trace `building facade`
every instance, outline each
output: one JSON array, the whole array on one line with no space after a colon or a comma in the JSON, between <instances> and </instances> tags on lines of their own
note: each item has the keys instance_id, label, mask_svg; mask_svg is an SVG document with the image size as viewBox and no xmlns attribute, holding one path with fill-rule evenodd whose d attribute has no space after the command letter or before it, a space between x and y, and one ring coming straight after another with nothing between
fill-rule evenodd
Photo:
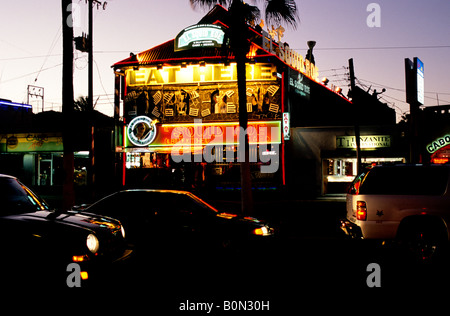
<instances>
[{"instance_id":1,"label":"building facade","mask_svg":"<svg viewBox=\"0 0 450 316\"><path fill-rule=\"evenodd\" d=\"M235 59L226 42L230 16L226 9L219 5L214 8L198 23L183 30L172 40L118 62L112 66L115 74L116 170L123 186L178 187L187 189L232 190L240 187L239 162L243 158L238 136L247 133L250 145L249 152L253 185L255 189L278 189L298 191L307 195L327 194L331 182L344 179L348 182L355 173L351 139L346 137L354 136L354 127L357 122L364 124L374 120L375 114L369 116L362 110L357 110L347 98L320 82L316 65L296 51L290 49L288 44L276 41L276 36L256 27L248 26L247 34L250 45L246 66L246 99L249 128L245 131L239 129L239 116L237 76ZM383 148L391 148L392 136L385 131L366 130L363 135L372 137L366 143L381 152ZM388 111L376 125L395 124L395 111Z\"/></svg>"}]
</instances>

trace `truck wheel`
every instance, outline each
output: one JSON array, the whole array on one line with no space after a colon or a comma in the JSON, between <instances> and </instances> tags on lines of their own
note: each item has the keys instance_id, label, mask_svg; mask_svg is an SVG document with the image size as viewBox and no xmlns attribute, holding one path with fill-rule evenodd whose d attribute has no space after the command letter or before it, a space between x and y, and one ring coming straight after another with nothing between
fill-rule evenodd
<instances>
[{"instance_id":1,"label":"truck wheel","mask_svg":"<svg viewBox=\"0 0 450 316\"><path fill-rule=\"evenodd\" d=\"M441 244L438 239L437 239L426 231L416 231L410 240L410 249L417 258L425 262L431 260L436 254Z\"/></svg>"},{"instance_id":2,"label":"truck wheel","mask_svg":"<svg viewBox=\"0 0 450 316\"><path fill-rule=\"evenodd\" d=\"M415 225L403 228L399 237L401 243L405 246L407 251L416 259L425 263L435 259L443 250L445 242L444 236L442 230L437 225L426 225L423 224L419 225Z\"/></svg>"}]
</instances>

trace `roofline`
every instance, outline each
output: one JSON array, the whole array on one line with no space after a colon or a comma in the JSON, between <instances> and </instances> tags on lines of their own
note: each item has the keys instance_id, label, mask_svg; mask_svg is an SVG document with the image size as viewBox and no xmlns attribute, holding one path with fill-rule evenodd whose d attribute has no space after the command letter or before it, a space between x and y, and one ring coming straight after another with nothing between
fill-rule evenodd
<instances>
[{"instance_id":1,"label":"roofline","mask_svg":"<svg viewBox=\"0 0 450 316\"><path fill-rule=\"evenodd\" d=\"M235 60L235 55L221 56L210 56L188 57L176 57L165 59L154 60L147 62L140 62L137 56L159 47L175 41L175 38L172 39L167 41L135 55L116 63L111 66L114 70L123 67L127 67L145 65L179 63L187 61L199 61L212 60L220 62L221 61L231 61ZM247 38L250 44L255 46L260 50L262 50L266 54L252 56L252 59L259 58L275 58L276 62L290 68L294 71L301 73L312 81L317 82L308 75L294 68L283 60L278 56L268 51L259 45ZM326 86L322 85L331 92L337 95L349 103L354 104L344 96L337 93ZM258 36L263 37L263 33L248 25L248 29L253 32ZM220 24L224 27L228 28L230 27L218 19L211 24ZM212 12L216 7L220 7L228 12L226 8L221 5L216 4L205 16ZM279 47L277 42L273 40L272 44Z\"/></svg>"}]
</instances>

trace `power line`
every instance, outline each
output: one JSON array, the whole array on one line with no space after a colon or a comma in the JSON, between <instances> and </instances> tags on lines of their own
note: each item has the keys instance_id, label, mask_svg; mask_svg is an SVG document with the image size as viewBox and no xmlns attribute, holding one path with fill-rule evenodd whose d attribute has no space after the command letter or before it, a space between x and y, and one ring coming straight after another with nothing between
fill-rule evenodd
<instances>
[{"instance_id":1,"label":"power line","mask_svg":"<svg viewBox=\"0 0 450 316\"><path fill-rule=\"evenodd\" d=\"M329 47L319 48L321 47L314 48L315 51L322 50L326 51L329 50L388 50L409 49L446 49L450 48L450 45L428 45L424 46L389 46L367 47ZM306 50L303 48L301 49L292 49L295 50Z\"/></svg>"},{"instance_id":2,"label":"power line","mask_svg":"<svg viewBox=\"0 0 450 316\"><path fill-rule=\"evenodd\" d=\"M43 71L44 71L58 67L59 67L63 64L61 63L50 67L44 68L42 68L38 71L36 71L23 75L17 77L2 81L0 83L5 83L16 80L27 77L28 76L39 73Z\"/></svg>"},{"instance_id":3,"label":"power line","mask_svg":"<svg viewBox=\"0 0 450 316\"><path fill-rule=\"evenodd\" d=\"M364 79L357 79L368 83L369 83L378 87L384 88L396 91L402 92L406 92L406 90L404 89L396 88L385 85L371 81ZM444 92L436 92L427 91L423 92L426 94L430 94L437 95L435 94L442 95L450 95L450 93ZM433 97L425 96L425 98L431 99L435 99L435 97ZM450 101L443 100L441 101L448 102Z\"/></svg>"},{"instance_id":4,"label":"power line","mask_svg":"<svg viewBox=\"0 0 450 316\"><path fill-rule=\"evenodd\" d=\"M114 105L110 98L109 99L109 95L106 90L103 84L102 77L101 79L101 74L99 70L97 62L94 59L94 61L97 71L99 78L100 83L103 90L108 101L113 108L114 106Z\"/></svg>"},{"instance_id":5,"label":"power line","mask_svg":"<svg viewBox=\"0 0 450 316\"><path fill-rule=\"evenodd\" d=\"M35 59L42 58L55 57L59 57L63 55L61 54L50 54L46 55L40 55L30 56L12 57L0 58L0 61L11 61L18 60ZM125 51L94 51L95 54L107 54L124 53L129 54L130 51L140 51L138 50L127 50Z\"/></svg>"},{"instance_id":6,"label":"power line","mask_svg":"<svg viewBox=\"0 0 450 316\"><path fill-rule=\"evenodd\" d=\"M43 62L41 67L34 80L35 83L38 79L38 77L40 74L51 53L55 47L58 41L62 34L61 30L62 28L62 26L60 26L51 44L48 52Z\"/></svg>"}]
</instances>

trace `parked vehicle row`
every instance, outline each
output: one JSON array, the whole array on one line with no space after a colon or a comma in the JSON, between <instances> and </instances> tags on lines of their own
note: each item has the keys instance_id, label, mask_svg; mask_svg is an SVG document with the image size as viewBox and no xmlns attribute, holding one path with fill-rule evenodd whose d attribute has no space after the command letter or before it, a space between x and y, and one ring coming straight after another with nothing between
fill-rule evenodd
<instances>
[{"instance_id":1,"label":"parked vehicle row","mask_svg":"<svg viewBox=\"0 0 450 316\"><path fill-rule=\"evenodd\" d=\"M161 190L128 190L117 192L105 197L86 208L80 207L64 212L53 210L40 198L15 177L0 174L0 240L2 251L1 265L3 271L10 271L7 280L13 284L22 283L55 281L60 285L66 285L70 264L74 263L80 267L80 278L87 279L105 267L132 258L136 252L148 256L155 256L157 250L167 250L179 252L200 248L207 251L214 251L225 248L252 247L257 239L265 239L273 235L273 229L257 219L221 212L191 193L183 191Z\"/></svg>"},{"instance_id":2,"label":"parked vehicle row","mask_svg":"<svg viewBox=\"0 0 450 316\"><path fill-rule=\"evenodd\" d=\"M1 265L3 271L9 271L7 278L11 283L24 282L44 282L58 280L65 285L66 266L71 263L78 263L84 279L101 264L114 262L127 257L130 252L125 241L125 230L120 221L106 216L62 213L51 209L48 204L34 193L17 179L6 175L0 175L0 198L2 202L0 206L0 240L2 252Z\"/></svg>"},{"instance_id":3,"label":"parked vehicle row","mask_svg":"<svg viewBox=\"0 0 450 316\"><path fill-rule=\"evenodd\" d=\"M114 193L98 201L84 210L82 214L102 214L119 219L127 227L128 241L136 245L146 244L146 246L157 243L172 247L185 247L191 245L197 246L226 247L243 243L243 242L273 235L273 229L261 221L255 218L239 216L235 214L221 212L192 193L184 191L139 189L135 190L126 190Z\"/></svg>"}]
</instances>

